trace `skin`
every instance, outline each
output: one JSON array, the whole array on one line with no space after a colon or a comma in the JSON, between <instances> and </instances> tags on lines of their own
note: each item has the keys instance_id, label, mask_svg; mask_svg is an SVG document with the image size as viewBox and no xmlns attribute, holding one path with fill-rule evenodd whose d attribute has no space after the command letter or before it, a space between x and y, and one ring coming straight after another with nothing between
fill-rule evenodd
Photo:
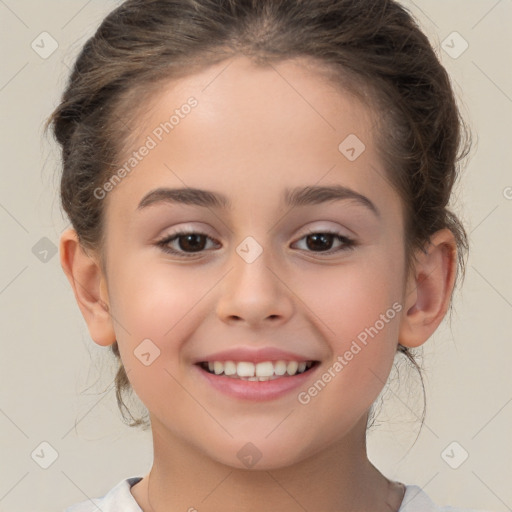
<instances>
[{"instance_id":1,"label":"skin","mask_svg":"<svg viewBox=\"0 0 512 512\"><path fill-rule=\"evenodd\" d=\"M132 387L149 410L154 444L154 468L131 492L143 510L255 511L264 508L283 511L399 510L404 486L387 480L367 459L365 435L368 412L388 377L399 344L416 348L428 339L446 314L454 282L456 248L452 233L445 229L434 234L426 252L418 252L415 268L406 273L401 199L386 178L373 131L375 113L347 92L331 87L312 63L298 59L259 69L245 58L237 57L166 85L148 105L147 114L133 127L137 135L130 151L138 149L150 133L192 95L199 103L104 199L106 243L101 252L83 250L72 228L61 235L61 261L94 341L106 347L116 340ZM273 347L296 352L321 362L305 386L276 399L261 402L245 401L224 395L200 379L192 364L198 357L238 346ZM329 369L366 327L372 326L395 302L402 310L305 406L296 397ZM154 188L186 186L224 193L232 201L232 210L159 202L138 210L139 201ZM375 205L379 214L351 198L289 209L280 200L285 187L343 185L363 195ZM212 237L190 258L167 254L156 242L185 227ZM328 229L355 240L356 246L326 256L318 246L307 247L306 230L321 233ZM355 161L349 161L337 148L349 134L356 134L367 148ZM160 356L146 367L132 352L148 337L160 349ZM250 235L264 251L249 264L235 250ZM236 455L248 441L257 447L262 458L249 470ZM187 250L183 240L171 243L175 250ZM344 246L333 238L326 250Z\"/></svg>"}]
</instances>

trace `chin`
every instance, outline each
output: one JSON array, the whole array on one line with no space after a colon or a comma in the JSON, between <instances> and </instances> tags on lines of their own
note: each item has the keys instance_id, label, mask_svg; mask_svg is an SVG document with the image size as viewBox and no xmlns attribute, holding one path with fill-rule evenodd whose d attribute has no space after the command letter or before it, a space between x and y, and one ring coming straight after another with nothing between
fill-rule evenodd
<instances>
[{"instance_id":1,"label":"chin","mask_svg":"<svg viewBox=\"0 0 512 512\"><path fill-rule=\"evenodd\" d=\"M294 443L290 442L289 437L287 440L277 438L272 442L264 439L260 441L231 441L221 454L219 449L213 453L209 449L209 456L214 460L222 464L231 468L252 471L256 471L260 470L265 471L282 469L293 465L307 458L309 454L298 451L302 444L300 442Z\"/></svg>"}]
</instances>

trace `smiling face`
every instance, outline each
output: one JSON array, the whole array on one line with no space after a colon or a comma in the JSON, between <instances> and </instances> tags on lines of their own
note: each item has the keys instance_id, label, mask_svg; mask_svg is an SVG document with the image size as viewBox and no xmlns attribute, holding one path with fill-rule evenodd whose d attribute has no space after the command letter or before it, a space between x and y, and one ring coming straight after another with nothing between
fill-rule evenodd
<instances>
[{"instance_id":1,"label":"smiling face","mask_svg":"<svg viewBox=\"0 0 512 512\"><path fill-rule=\"evenodd\" d=\"M350 94L336 90L303 62L289 61L267 68L256 68L247 59L237 58L167 85L154 100L138 130L139 136L121 163L132 157L127 174L105 197L106 283L108 302L121 357L135 392L150 411L154 435L170 444L181 443L224 464L244 468L243 449L262 454L256 469L286 466L335 445L345 446L349 439L364 440L367 412L387 379L396 351L405 283L404 225L400 198L389 184L375 144L372 113ZM259 366L259 375L272 375L271 380L249 381L207 372L208 361L213 372L253 371L250 363L273 362ZM296 360L304 374L276 376L286 370L293 374ZM192 236L172 237L182 232L194 232Z\"/></svg>"}]
</instances>

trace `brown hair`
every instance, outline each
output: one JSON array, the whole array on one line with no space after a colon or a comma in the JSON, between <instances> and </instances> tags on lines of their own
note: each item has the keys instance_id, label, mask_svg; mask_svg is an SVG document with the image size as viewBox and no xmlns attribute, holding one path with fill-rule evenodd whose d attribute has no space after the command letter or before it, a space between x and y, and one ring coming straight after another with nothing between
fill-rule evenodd
<instances>
[{"instance_id":1,"label":"brown hair","mask_svg":"<svg viewBox=\"0 0 512 512\"><path fill-rule=\"evenodd\" d=\"M389 180L401 195L404 211L407 266L413 262L413 249L423 248L435 231L447 227L454 233L458 248L458 277L463 274L468 242L462 224L447 207L461 160L469 150L469 135L459 114L449 78L426 37L409 13L394 0L128 0L108 15L93 36L86 43L76 61L61 102L47 121L62 149L63 171L61 181L62 204L84 248L101 250L104 203L93 194L117 168L123 149L134 134L130 130L131 122L162 81L180 77L238 54L251 58L255 64L265 65L296 57L306 57L321 65L337 85L351 91L376 108L381 128L375 132L384 134L378 142ZM124 418L122 394L131 388L115 342L111 349L120 363L115 380L117 400ZM419 366L408 349L399 344L399 349L419 371ZM139 418L131 426L143 424Z\"/></svg>"}]
</instances>

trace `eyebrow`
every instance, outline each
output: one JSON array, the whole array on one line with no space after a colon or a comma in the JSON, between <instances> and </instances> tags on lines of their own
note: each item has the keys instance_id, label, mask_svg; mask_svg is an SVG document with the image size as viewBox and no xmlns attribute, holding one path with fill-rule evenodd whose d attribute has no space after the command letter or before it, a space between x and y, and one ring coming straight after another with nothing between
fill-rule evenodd
<instances>
[{"instance_id":1,"label":"eyebrow","mask_svg":"<svg viewBox=\"0 0 512 512\"><path fill-rule=\"evenodd\" d=\"M314 186L298 187L291 189L285 189L283 198L286 206L291 207L296 207L319 204L332 201L345 200L352 200L367 208L379 218L380 212L372 201L365 196L349 188L339 185L332 186ZM137 209L143 209L157 203L186 204L209 208L217 208L230 209L232 204L228 197L221 193L194 188L157 188L145 195L140 202Z\"/></svg>"}]
</instances>

